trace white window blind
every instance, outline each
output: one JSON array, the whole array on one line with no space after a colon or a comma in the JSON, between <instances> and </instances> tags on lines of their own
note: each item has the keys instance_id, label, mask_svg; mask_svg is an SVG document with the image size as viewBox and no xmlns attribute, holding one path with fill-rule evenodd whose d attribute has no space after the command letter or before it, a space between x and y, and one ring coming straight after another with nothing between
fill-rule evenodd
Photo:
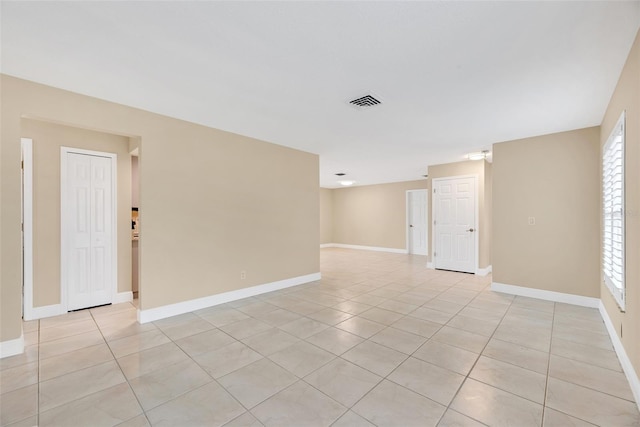
<instances>
[{"instance_id":1,"label":"white window blind","mask_svg":"<svg viewBox=\"0 0 640 427\"><path fill-rule=\"evenodd\" d=\"M625 309L625 213L624 190L624 160L625 114L624 111L603 148L603 250L603 269L604 281L614 296L621 309Z\"/></svg>"}]
</instances>

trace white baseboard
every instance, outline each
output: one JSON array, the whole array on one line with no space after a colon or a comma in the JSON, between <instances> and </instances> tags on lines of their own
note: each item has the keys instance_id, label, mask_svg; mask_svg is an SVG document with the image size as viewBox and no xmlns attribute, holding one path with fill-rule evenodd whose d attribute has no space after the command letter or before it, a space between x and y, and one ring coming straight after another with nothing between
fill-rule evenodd
<instances>
[{"instance_id":1,"label":"white baseboard","mask_svg":"<svg viewBox=\"0 0 640 427\"><path fill-rule=\"evenodd\" d=\"M0 358L10 357L14 355L21 354L24 350L24 336L23 334L18 338L11 340L0 342Z\"/></svg>"},{"instance_id":2,"label":"white baseboard","mask_svg":"<svg viewBox=\"0 0 640 427\"><path fill-rule=\"evenodd\" d=\"M492 265L490 265L484 268L477 268L476 271L476 275L481 276L485 276L491 273L492 271Z\"/></svg>"},{"instance_id":3,"label":"white baseboard","mask_svg":"<svg viewBox=\"0 0 640 427\"><path fill-rule=\"evenodd\" d=\"M321 279L321 272L311 274L287 279L232 291L210 296L181 302L145 310L138 310L138 323L145 323L217 305L253 296L311 282L316 281Z\"/></svg>"},{"instance_id":4,"label":"white baseboard","mask_svg":"<svg viewBox=\"0 0 640 427\"><path fill-rule=\"evenodd\" d=\"M428 262L426 266L426 268L430 269L434 269L434 265L433 262Z\"/></svg>"},{"instance_id":5,"label":"white baseboard","mask_svg":"<svg viewBox=\"0 0 640 427\"><path fill-rule=\"evenodd\" d=\"M134 301L133 300L133 292L131 291L127 291L123 292L120 292L115 295L113 302L113 304L115 304Z\"/></svg>"},{"instance_id":6,"label":"white baseboard","mask_svg":"<svg viewBox=\"0 0 640 427\"><path fill-rule=\"evenodd\" d=\"M39 319L61 315L66 313L66 310L63 309L62 304L53 304L49 305L40 307L33 307L30 312L28 316L26 312L24 315L24 320L26 321Z\"/></svg>"},{"instance_id":7,"label":"white baseboard","mask_svg":"<svg viewBox=\"0 0 640 427\"><path fill-rule=\"evenodd\" d=\"M406 249L389 248L381 247L368 246L356 245L345 244L335 243L331 243L327 244L322 244L320 248L339 248L350 249L363 250L374 251L395 253L402 254L408 254L408 250Z\"/></svg>"},{"instance_id":8,"label":"white baseboard","mask_svg":"<svg viewBox=\"0 0 640 427\"><path fill-rule=\"evenodd\" d=\"M598 308L601 300L598 298L582 296L545 290L538 289L493 282L491 285L491 290L498 292L534 298L551 301L587 307L594 308Z\"/></svg>"},{"instance_id":9,"label":"white baseboard","mask_svg":"<svg viewBox=\"0 0 640 427\"><path fill-rule=\"evenodd\" d=\"M628 356L603 303L600 301L598 308L604 322L621 365L629 383L637 405L640 411L640 380Z\"/></svg>"}]
</instances>

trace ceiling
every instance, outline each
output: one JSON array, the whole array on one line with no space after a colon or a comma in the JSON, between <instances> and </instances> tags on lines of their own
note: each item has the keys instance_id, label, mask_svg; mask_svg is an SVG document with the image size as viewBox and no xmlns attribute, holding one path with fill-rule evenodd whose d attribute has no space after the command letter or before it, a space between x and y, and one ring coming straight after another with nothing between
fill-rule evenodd
<instances>
[{"instance_id":1,"label":"ceiling","mask_svg":"<svg viewBox=\"0 0 640 427\"><path fill-rule=\"evenodd\" d=\"M491 148L491 143L599 125L640 24L640 2L583 1L559 2L220 2L206 1L184 2L1 2L1 65L3 73L315 153L320 154L320 180L323 187L337 187L335 173L344 172L359 185L420 179L430 165L464 160L466 153ZM363 111L349 105L348 101L372 92L384 102Z\"/></svg>"}]
</instances>

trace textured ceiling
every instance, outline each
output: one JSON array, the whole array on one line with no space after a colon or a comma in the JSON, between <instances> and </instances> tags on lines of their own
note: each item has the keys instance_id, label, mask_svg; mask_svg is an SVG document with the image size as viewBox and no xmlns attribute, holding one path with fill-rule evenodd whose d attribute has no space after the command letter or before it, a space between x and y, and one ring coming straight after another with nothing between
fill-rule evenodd
<instances>
[{"instance_id":1,"label":"textured ceiling","mask_svg":"<svg viewBox=\"0 0 640 427\"><path fill-rule=\"evenodd\" d=\"M421 178L429 165L463 160L466 153L490 148L492 143L543 134L599 125L640 23L640 2L247 2L1 2L1 71L7 74L319 154L321 161L321 186L336 187L335 172L344 172L359 185ZM384 103L362 111L349 105L348 101L373 91Z\"/></svg>"}]
</instances>

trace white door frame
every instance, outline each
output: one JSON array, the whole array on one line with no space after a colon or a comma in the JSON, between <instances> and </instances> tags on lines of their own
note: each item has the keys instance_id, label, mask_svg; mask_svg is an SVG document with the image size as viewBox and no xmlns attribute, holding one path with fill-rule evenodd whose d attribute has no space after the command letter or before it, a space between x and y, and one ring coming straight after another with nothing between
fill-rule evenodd
<instances>
[{"instance_id":1,"label":"white door frame","mask_svg":"<svg viewBox=\"0 0 640 427\"><path fill-rule=\"evenodd\" d=\"M478 274L479 268L478 261L479 263L479 237L480 233L479 220L479 205L478 200L479 196L478 189L478 174L473 174L471 175L463 175L435 178L432 179L432 194L435 194L436 183L440 181L455 179L472 178L474 182L475 200L474 202L475 206L474 218L475 224L475 237L474 235L475 243L474 260L475 270L474 274ZM431 263L434 269L437 269L436 257L434 256L435 250L435 226L432 222L432 231L431 256ZM432 196L432 219L435 220L435 212L436 206L435 199L437 198Z\"/></svg>"},{"instance_id":2,"label":"white door frame","mask_svg":"<svg viewBox=\"0 0 640 427\"><path fill-rule=\"evenodd\" d=\"M22 227L23 249L23 316L24 320L31 320L34 318L33 309L33 141L29 138L21 138L22 166Z\"/></svg>"},{"instance_id":3,"label":"white door frame","mask_svg":"<svg viewBox=\"0 0 640 427\"><path fill-rule=\"evenodd\" d=\"M425 192L427 199L427 207L429 202L429 189L415 189L413 190L406 190L406 213L405 217L406 221L406 245L407 253L411 255L411 247L410 242L411 242L410 219L410 193L419 192ZM425 211L426 218L425 231L425 242L428 242L428 226L429 222L428 211L428 207ZM428 247L427 252L428 254Z\"/></svg>"},{"instance_id":4,"label":"white door frame","mask_svg":"<svg viewBox=\"0 0 640 427\"><path fill-rule=\"evenodd\" d=\"M67 147L62 146L61 149L61 244L61 278L60 282L61 294L61 304L63 312L68 312L67 259L70 244L68 240L67 226L68 220L68 208L64 202L67 198L67 184L68 180L67 171L67 153L79 154L111 158L112 212L112 239L111 256L112 260L111 271L112 288L111 293L111 302L113 303L117 295L117 202L117 154Z\"/></svg>"}]
</instances>

